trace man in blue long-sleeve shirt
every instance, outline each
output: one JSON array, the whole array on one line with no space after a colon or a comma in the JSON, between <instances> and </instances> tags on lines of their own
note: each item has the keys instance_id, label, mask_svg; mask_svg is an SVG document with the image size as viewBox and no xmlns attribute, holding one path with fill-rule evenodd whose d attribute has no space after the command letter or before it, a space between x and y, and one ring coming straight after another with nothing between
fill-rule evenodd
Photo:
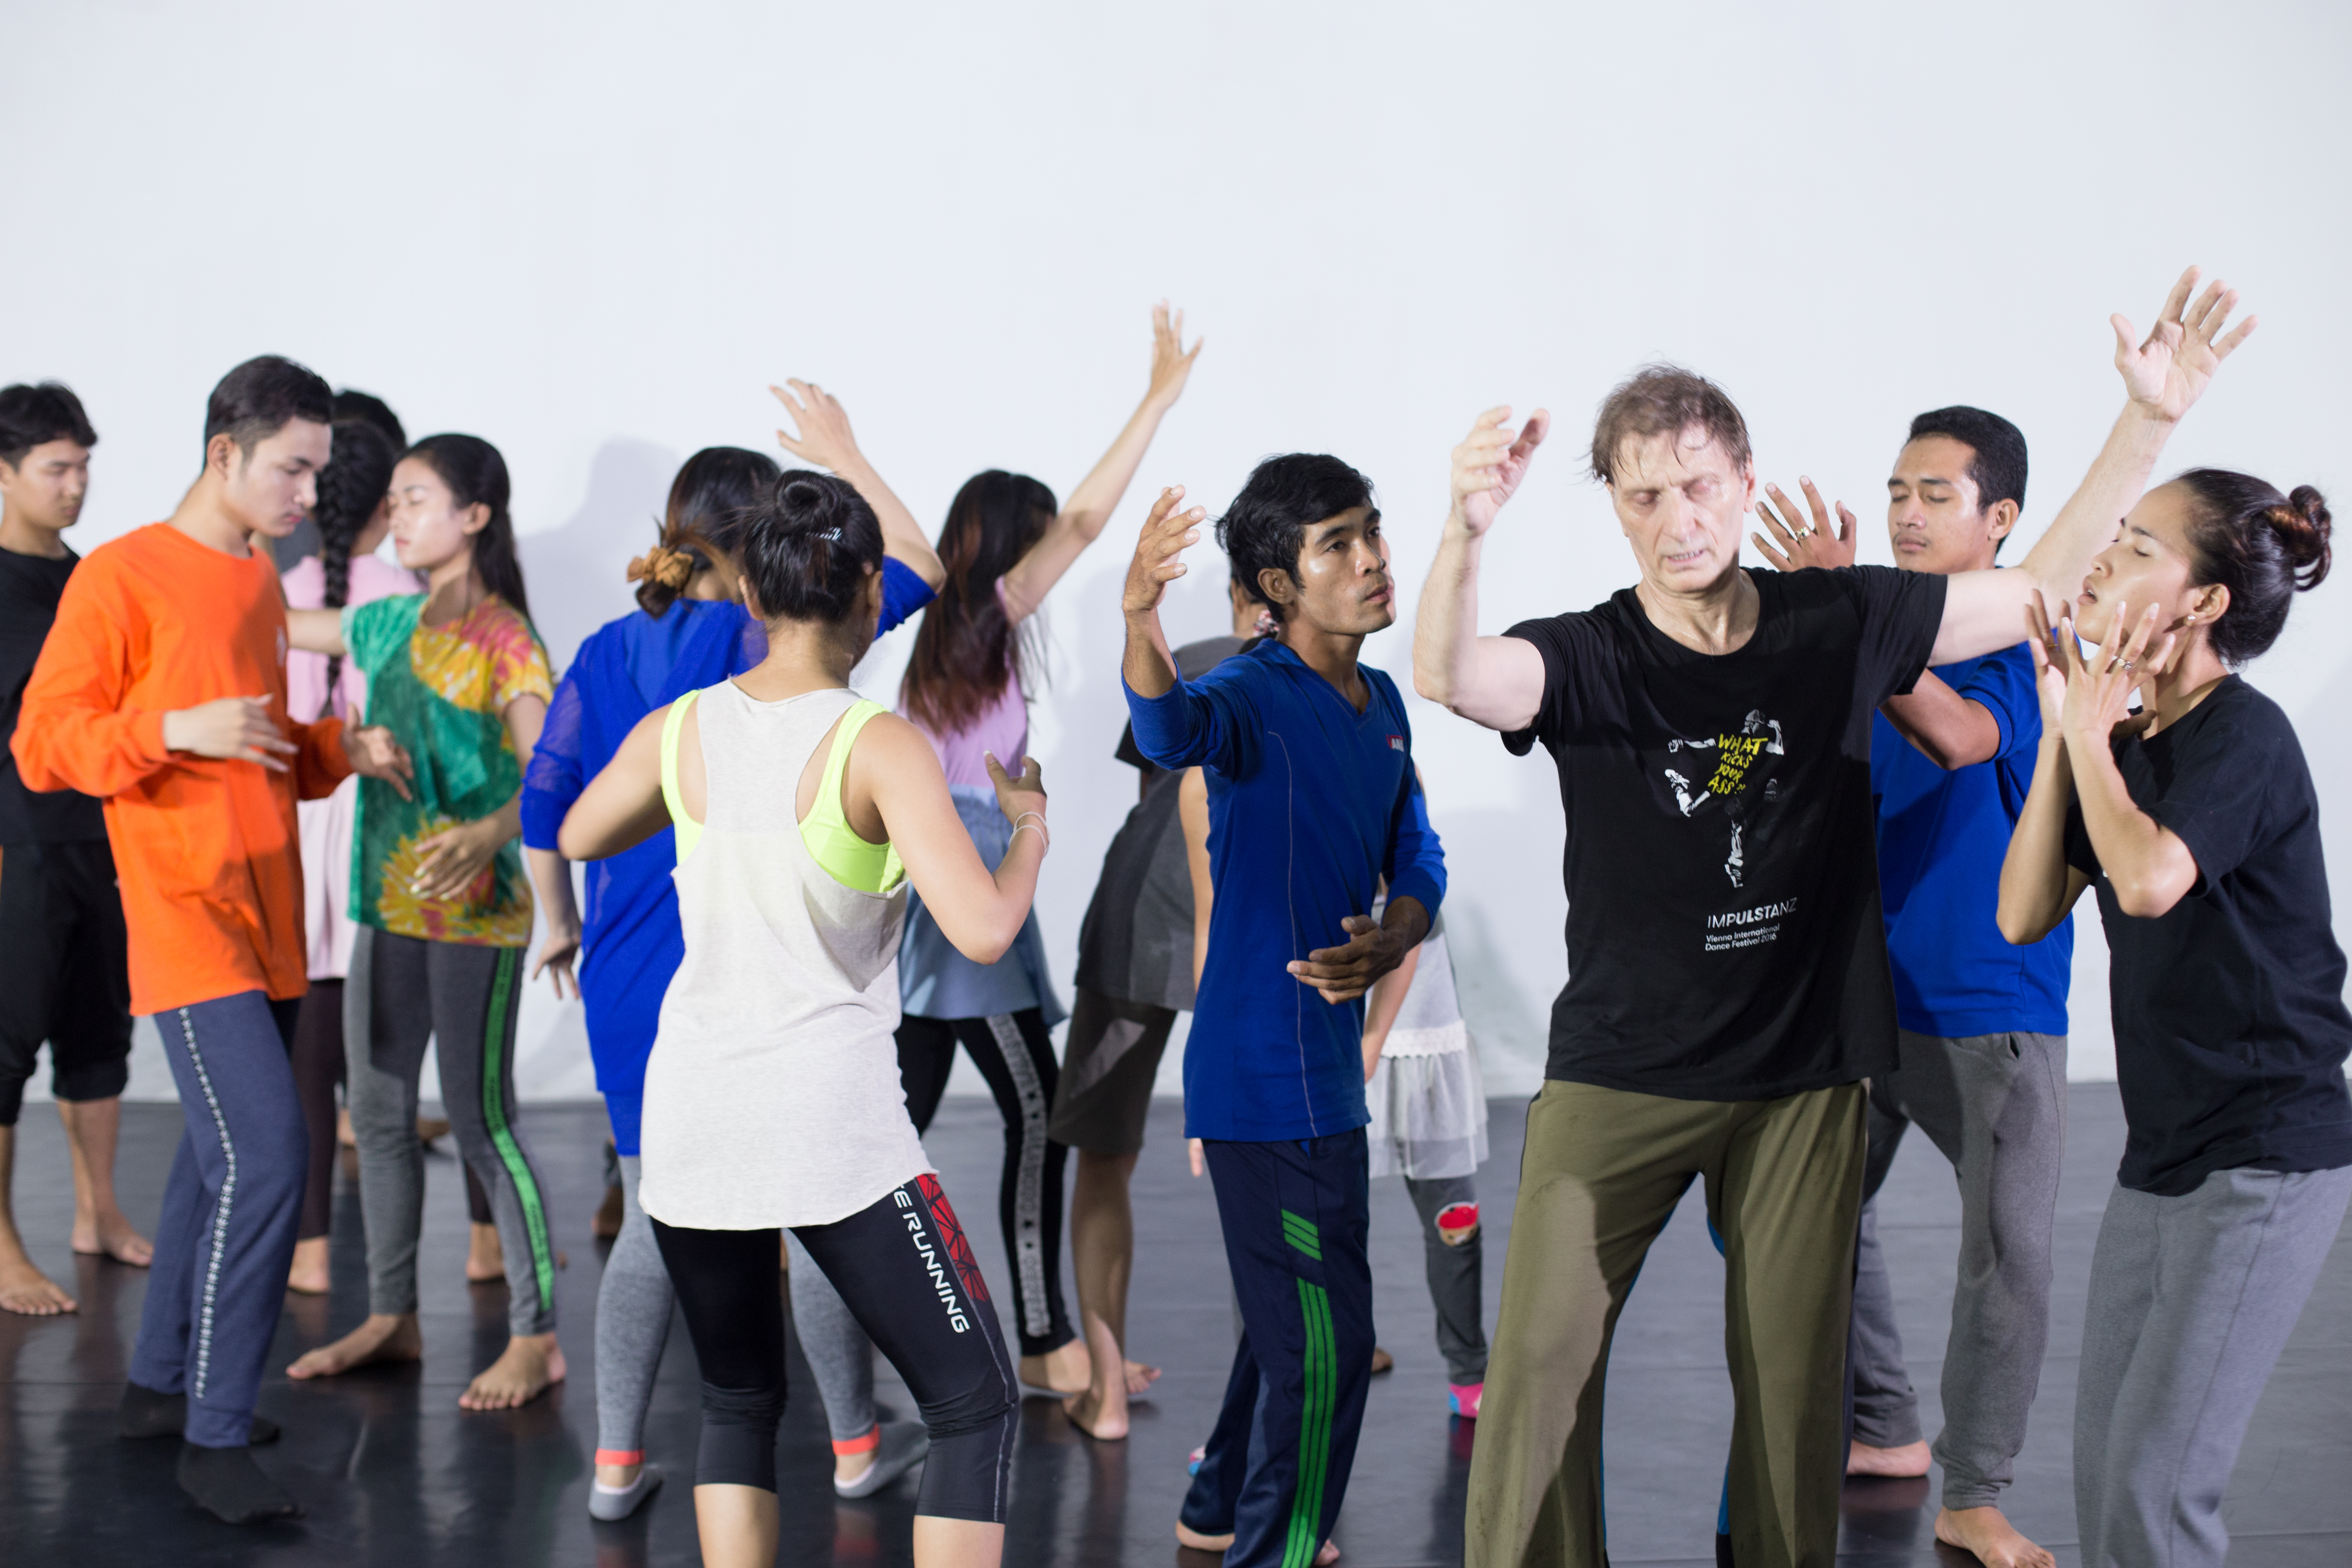
<instances>
[{"instance_id":1,"label":"man in blue long-sleeve shirt","mask_svg":"<svg viewBox=\"0 0 2352 1568\"><path fill-rule=\"evenodd\" d=\"M1391 679L1357 662L1362 639L1395 621L1387 551L1369 480L1332 457L1291 455L1260 464L1217 527L1235 577L1280 623L1277 634L1189 684L1180 678L1158 620L1158 605L1204 514L1168 489L1147 519L1127 581L1125 679L1137 747L1157 766L1204 768L1209 795L1213 911L1185 1067L1187 1135L1202 1139L1244 1327L1217 1426L1179 1516L1180 1541L1226 1553L1227 1568L1307 1568L1328 1540L1346 1488L1365 1405L1372 1347L1361 997L1424 937L1445 887L1443 855L1414 773L1402 700ZM1390 891L1383 922L1366 915L1382 879Z\"/></svg>"}]
</instances>

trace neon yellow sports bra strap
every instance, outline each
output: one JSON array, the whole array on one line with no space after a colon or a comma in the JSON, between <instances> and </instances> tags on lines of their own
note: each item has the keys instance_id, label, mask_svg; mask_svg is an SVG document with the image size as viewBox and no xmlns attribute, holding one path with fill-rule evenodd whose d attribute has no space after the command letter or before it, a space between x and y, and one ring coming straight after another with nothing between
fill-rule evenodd
<instances>
[{"instance_id":1,"label":"neon yellow sports bra strap","mask_svg":"<svg viewBox=\"0 0 2352 1568\"><path fill-rule=\"evenodd\" d=\"M862 699L846 710L836 725L827 763L814 803L799 827L803 843L818 866L845 887L874 893L890 891L905 876L893 846L887 843L877 845L862 839L848 824L841 802L845 766L855 740L869 720L886 710L878 704Z\"/></svg>"},{"instance_id":2,"label":"neon yellow sports bra strap","mask_svg":"<svg viewBox=\"0 0 2352 1568\"><path fill-rule=\"evenodd\" d=\"M689 857L698 841L703 826L688 816L678 788L677 754L684 720L699 693L690 691L671 703L663 729L660 751L660 778L663 799L674 825L676 858L681 862Z\"/></svg>"}]
</instances>

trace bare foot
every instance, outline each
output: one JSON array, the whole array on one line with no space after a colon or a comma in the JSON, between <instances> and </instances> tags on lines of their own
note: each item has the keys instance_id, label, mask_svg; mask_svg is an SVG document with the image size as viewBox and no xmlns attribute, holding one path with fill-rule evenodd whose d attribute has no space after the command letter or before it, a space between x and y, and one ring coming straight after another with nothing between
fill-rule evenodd
<instances>
[{"instance_id":1,"label":"bare foot","mask_svg":"<svg viewBox=\"0 0 2352 1568\"><path fill-rule=\"evenodd\" d=\"M1887 1448L1872 1447L1857 1441L1851 1445L1846 1469L1846 1475L1890 1478L1914 1478L1927 1475L1930 1464L1930 1447L1923 1440L1898 1447Z\"/></svg>"},{"instance_id":2,"label":"bare foot","mask_svg":"<svg viewBox=\"0 0 2352 1568\"><path fill-rule=\"evenodd\" d=\"M1179 1520L1175 1528L1177 1540L1181 1545L1196 1550L1221 1553L1230 1549L1235 1538L1231 1531L1212 1535L1192 1531Z\"/></svg>"},{"instance_id":3,"label":"bare foot","mask_svg":"<svg viewBox=\"0 0 2352 1568\"><path fill-rule=\"evenodd\" d=\"M469 1283L487 1283L501 1281L506 1278L501 1243L495 1225L471 1224L468 1254L465 1268L465 1277Z\"/></svg>"},{"instance_id":4,"label":"bare foot","mask_svg":"<svg viewBox=\"0 0 2352 1568\"><path fill-rule=\"evenodd\" d=\"M79 1311L77 1301L41 1273L39 1269L20 1255L16 1259L0 1262L0 1309L25 1315L46 1316Z\"/></svg>"},{"instance_id":5,"label":"bare foot","mask_svg":"<svg viewBox=\"0 0 2352 1568\"><path fill-rule=\"evenodd\" d=\"M1070 1422L1083 1433L1099 1441L1116 1441L1129 1436L1129 1420L1124 1398L1116 1401L1116 1408L1105 1408L1115 1402L1098 1396L1089 1388L1062 1399L1062 1405Z\"/></svg>"},{"instance_id":6,"label":"bare foot","mask_svg":"<svg viewBox=\"0 0 2352 1568\"><path fill-rule=\"evenodd\" d=\"M300 1295L324 1295L330 1291L330 1237L320 1237L297 1241L287 1287Z\"/></svg>"},{"instance_id":7,"label":"bare foot","mask_svg":"<svg viewBox=\"0 0 2352 1568\"><path fill-rule=\"evenodd\" d=\"M2054 1556L2019 1532L1996 1506L1986 1506L1956 1510L1947 1508L1940 1510L1934 1524L1937 1541L1974 1554L1986 1568L2054 1568Z\"/></svg>"},{"instance_id":8,"label":"bare foot","mask_svg":"<svg viewBox=\"0 0 2352 1568\"><path fill-rule=\"evenodd\" d=\"M129 1266L145 1268L152 1263L152 1246L136 1229L118 1207L86 1226L78 1218L68 1239L73 1252L87 1256L103 1256Z\"/></svg>"},{"instance_id":9,"label":"bare foot","mask_svg":"<svg viewBox=\"0 0 2352 1568\"><path fill-rule=\"evenodd\" d=\"M1393 1356L1384 1349L1375 1346L1370 1362L1370 1373L1376 1375L1393 1371L1395 1363Z\"/></svg>"},{"instance_id":10,"label":"bare foot","mask_svg":"<svg viewBox=\"0 0 2352 1568\"><path fill-rule=\"evenodd\" d=\"M1086 1392L1091 1382L1091 1365L1084 1339L1073 1338L1070 1342L1043 1355L1024 1355L1020 1359L1019 1381L1032 1387L1048 1389L1056 1394L1070 1394Z\"/></svg>"},{"instance_id":11,"label":"bare foot","mask_svg":"<svg viewBox=\"0 0 2352 1568\"><path fill-rule=\"evenodd\" d=\"M1318 1551L1314 1560L1315 1568L1328 1568L1339 1560L1340 1551L1334 1542L1327 1541Z\"/></svg>"},{"instance_id":12,"label":"bare foot","mask_svg":"<svg viewBox=\"0 0 2352 1568\"><path fill-rule=\"evenodd\" d=\"M305 1353L288 1368L289 1378L302 1380L336 1375L367 1364L416 1361L421 1358L421 1334L415 1315L371 1314L360 1326L340 1340Z\"/></svg>"},{"instance_id":13,"label":"bare foot","mask_svg":"<svg viewBox=\"0 0 2352 1568\"><path fill-rule=\"evenodd\" d=\"M1160 1368L1129 1360L1124 1362L1125 1376L1129 1395L1144 1394L1161 1375Z\"/></svg>"},{"instance_id":14,"label":"bare foot","mask_svg":"<svg viewBox=\"0 0 2352 1568\"><path fill-rule=\"evenodd\" d=\"M566 1376L566 1363L553 1333L531 1336L513 1336L499 1359L474 1380L458 1402L462 1408L479 1411L516 1408L532 1400Z\"/></svg>"}]
</instances>

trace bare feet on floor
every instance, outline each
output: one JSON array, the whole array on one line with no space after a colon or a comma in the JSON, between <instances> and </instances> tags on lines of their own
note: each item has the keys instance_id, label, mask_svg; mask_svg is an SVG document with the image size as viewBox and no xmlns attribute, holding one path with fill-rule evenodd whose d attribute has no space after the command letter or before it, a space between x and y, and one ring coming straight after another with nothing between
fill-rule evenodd
<instances>
[{"instance_id":1,"label":"bare feet on floor","mask_svg":"<svg viewBox=\"0 0 2352 1568\"><path fill-rule=\"evenodd\" d=\"M289 1269L288 1288L299 1294L323 1295L330 1291L330 1237L319 1237L298 1240Z\"/></svg>"},{"instance_id":2,"label":"bare feet on floor","mask_svg":"<svg viewBox=\"0 0 2352 1568\"><path fill-rule=\"evenodd\" d=\"M1959 1510L1941 1509L1935 1522L1935 1535L1939 1542L1974 1554L1986 1568L2054 1568L2054 1556L2019 1532L1995 1505Z\"/></svg>"},{"instance_id":3,"label":"bare feet on floor","mask_svg":"<svg viewBox=\"0 0 2352 1568\"><path fill-rule=\"evenodd\" d=\"M137 1231L124 1214L117 1207L110 1214L103 1214L88 1222L78 1216L69 1236L71 1248L75 1253L87 1256L103 1256L131 1267L149 1267L152 1259L152 1244Z\"/></svg>"},{"instance_id":4,"label":"bare feet on floor","mask_svg":"<svg viewBox=\"0 0 2352 1568\"><path fill-rule=\"evenodd\" d=\"M503 1280L505 1277L502 1246L495 1224L470 1224L469 1247L464 1274L469 1283L488 1283Z\"/></svg>"},{"instance_id":5,"label":"bare feet on floor","mask_svg":"<svg viewBox=\"0 0 2352 1568\"><path fill-rule=\"evenodd\" d=\"M463 1409L481 1411L516 1408L532 1400L566 1376L566 1363L553 1333L530 1336L514 1336L497 1361L475 1378L458 1402Z\"/></svg>"},{"instance_id":6,"label":"bare feet on floor","mask_svg":"<svg viewBox=\"0 0 2352 1568\"><path fill-rule=\"evenodd\" d=\"M1070 1422L1083 1433L1099 1441L1116 1441L1129 1436L1129 1415L1124 1397L1115 1400L1099 1395L1090 1387L1062 1399L1062 1405Z\"/></svg>"},{"instance_id":7,"label":"bare feet on floor","mask_svg":"<svg viewBox=\"0 0 2352 1568\"><path fill-rule=\"evenodd\" d=\"M1929 1445L1923 1440L1898 1447L1884 1448L1855 1442L1850 1447L1846 1474L1852 1476L1907 1479L1927 1475L1930 1465Z\"/></svg>"},{"instance_id":8,"label":"bare feet on floor","mask_svg":"<svg viewBox=\"0 0 2352 1568\"><path fill-rule=\"evenodd\" d=\"M14 1258L0 1260L0 1310L25 1315L46 1316L79 1311L77 1300L49 1279L21 1253Z\"/></svg>"},{"instance_id":9,"label":"bare feet on floor","mask_svg":"<svg viewBox=\"0 0 2352 1568\"><path fill-rule=\"evenodd\" d=\"M421 1334L415 1315L372 1314L357 1328L340 1340L305 1353L288 1368L288 1376L298 1381L339 1374L369 1364L415 1361L421 1358Z\"/></svg>"},{"instance_id":10,"label":"bare feet on floor","mask_svg":"<svg viewBox=\"0 0 2352 1568\"><path fill-rule=\"evenodd\" d=\"M1020 1360L1019 1374L1022 1384L1064 1395L1084 1394L1090 1388L1091 1368L1084 1339L1077 1338L1045 1355L1024 1355ZM1129 1394L1143 1394L1162 1374L1160 1368L1128 1360L1123 1363Z\"/></svg>"},{"instance_id":11,"label":"bare feet on floor","mask_svg":"<svg viewBox=\"0 0 2352 1568\"><path fill-rule=\"evenodd\" d=\"M1175 1528L1180 1545L1197 1550L1221 1553L1230 1549L1235 1537L1230 1532L1215 1535L1207 1535L1191 1530L1180 1521ZM1328 1568L1339 1560L1340 1552L1335 1542L1326 1541L1318 1551L1314 1560L1315 1568Z\"/></svg>"}]
</instances>

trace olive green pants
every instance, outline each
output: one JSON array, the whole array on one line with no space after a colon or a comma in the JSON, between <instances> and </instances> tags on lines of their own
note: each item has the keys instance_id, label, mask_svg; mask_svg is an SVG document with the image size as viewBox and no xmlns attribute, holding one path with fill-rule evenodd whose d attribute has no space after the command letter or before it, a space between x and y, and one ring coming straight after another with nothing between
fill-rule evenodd
<instances>
[{"instance_id":1,"label":"olive green pants","mask_svg":"<svg viewBox=\"0 0 2352 1568\"><path fill-rule=\"evenodd\" d=\"M1745 1568L1831 1565L1837 1551L1847 1323L1865 1149L1864 1089L1858 1083L1752 1103L1681 1100L1554 1080L1532 1102L1470 1484L1465 1532L1466 1568L1605 1564L1601 1424L1610 1340L1649 1248L1695 1177L1704 1179L1708 1213L1722 1237L1726 1255L1726 1351L1736 1398L1728 1479L1733 1556Z\"/></svg>"}]
</instances>

